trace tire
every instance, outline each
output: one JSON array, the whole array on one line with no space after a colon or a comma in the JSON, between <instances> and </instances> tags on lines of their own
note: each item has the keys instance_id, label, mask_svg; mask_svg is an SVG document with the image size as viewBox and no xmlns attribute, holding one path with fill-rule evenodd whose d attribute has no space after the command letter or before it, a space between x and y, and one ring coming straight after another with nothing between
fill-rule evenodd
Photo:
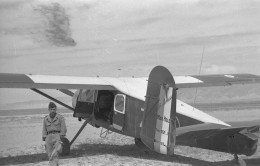
<instances>
[{"instance_id":1,"label":"tire","mask_svg":"<svg viewBox=\"0 0 260 166\"><path fill-rule=\"evenodd\" d=\"M62 150L60 154L63 156L69 155L70 153L70 144L69 140L65 137L61 137L62 145Z\"/></svg>"}]
</instances>

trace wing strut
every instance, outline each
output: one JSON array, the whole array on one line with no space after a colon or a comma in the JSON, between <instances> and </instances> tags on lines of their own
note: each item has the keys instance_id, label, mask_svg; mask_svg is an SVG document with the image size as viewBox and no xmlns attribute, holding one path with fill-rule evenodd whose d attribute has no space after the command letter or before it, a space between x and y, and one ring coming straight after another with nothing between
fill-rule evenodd
<instances>
[{"instance_id":1,"label":"wing strut","mask_svg":"<svg viewBox=\"0 0 260 166\"><path fill-rule=\"evenodd\" d=\"M66 89L56 89L63 93L69 96L73 97L74 93Z\"/></svg>"},{"instance_id":2,"label":"wing strut","mask_svg":"<svg viewBox=\"0 0 260 166\"><path fill-rule=\"evenodd\" d=\"M51 100L52 100L57 103L73 111L74 111L74 108L71 107L66 104L65 104L62 102L54 98L39 90L34 88L31 88L31 90L32 90L37 93L38 93L43 96Z\"/></svg>"},{"instance_id":3,"label":"wing strut","mask_svg":"<svg viewBox=\"0 0 260 166\"><path fill-rule=\"evenodd\" d=\"M78 136L89 122L91 121L91 118L88 118L88 120L87 118L81 127L72 140L71 139L70 146L71 146Z\"/></svg>"}]
</instances>

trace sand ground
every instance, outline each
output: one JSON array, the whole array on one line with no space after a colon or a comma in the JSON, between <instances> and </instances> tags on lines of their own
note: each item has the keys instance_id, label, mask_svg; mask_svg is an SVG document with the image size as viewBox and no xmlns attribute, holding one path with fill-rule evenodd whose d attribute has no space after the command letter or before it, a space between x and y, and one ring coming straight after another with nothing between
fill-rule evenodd
<instances>
[{"instance_id":1,"label":"sand ground","mask_svg":"<svg viewBox=\"0 0 260 166\"><path fill-rule=\"evenodd\" d=\"M72 147L71 155L67 156L61 157L60 161L60 165L68 166L71 165L149 165L178 165L183 166L192 165L199 166L203 165L224 166L234 165L233 158L230 154L182 146L176 146L175 155L170 157L158 154L154 152L147 152L135 146L133 138L114 133L108 134L105 139L100 137L101 128L95 128L91 126L87 126L83 131ZM48 165L48 160L44 150L44 142L41 141L41 136L42 122L44 115L24 115L20 116L0 116L0 165L36 165L41 166ZM225 121L232 120L253 120L260 119L260 111L254 110L243 111L242 109L238 111L227 111L229 112L219 111L211 112L209 113ZM71 140L83 122L79 122L68 113L63 116L65 116L68 130L67 137ZM260 165L260 150L259 152L252 157L240 156L245 159L247 165Z\"/></svg>"}]
</instances>

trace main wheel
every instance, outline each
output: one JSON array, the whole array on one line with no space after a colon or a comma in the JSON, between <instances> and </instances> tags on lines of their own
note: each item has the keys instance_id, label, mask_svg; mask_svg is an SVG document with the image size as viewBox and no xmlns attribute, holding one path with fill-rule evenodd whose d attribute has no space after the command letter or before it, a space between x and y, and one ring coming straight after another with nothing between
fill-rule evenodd
<instances>
[{"instance_id":1,"label":"main wheel","mask_svg":"<svg viewBox=\"0 0 260 166\"><path fill-rule=\"evenodd\" d=\"M70 144L69 140L65 137L61 137L62 144L62 148L61 155L66 156L64 155L69 155L70 153Z\"/></svg>"}]
</instances>

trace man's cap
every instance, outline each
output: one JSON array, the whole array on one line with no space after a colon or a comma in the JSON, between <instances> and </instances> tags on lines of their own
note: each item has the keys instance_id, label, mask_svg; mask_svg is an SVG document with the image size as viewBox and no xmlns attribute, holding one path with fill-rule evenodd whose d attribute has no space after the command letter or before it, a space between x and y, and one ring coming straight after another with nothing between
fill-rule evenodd
<instances>
[{"instance_id":1,"label":"man's cap","mask_svg":"<svg viewBox=\"0 0 260 166\"><path fill-rule=\"evenodd\" d=\"M48 108L51 109L56 109L57 107L55 103L51 102L50 101Z\"/></svg>"}]
</instances>

